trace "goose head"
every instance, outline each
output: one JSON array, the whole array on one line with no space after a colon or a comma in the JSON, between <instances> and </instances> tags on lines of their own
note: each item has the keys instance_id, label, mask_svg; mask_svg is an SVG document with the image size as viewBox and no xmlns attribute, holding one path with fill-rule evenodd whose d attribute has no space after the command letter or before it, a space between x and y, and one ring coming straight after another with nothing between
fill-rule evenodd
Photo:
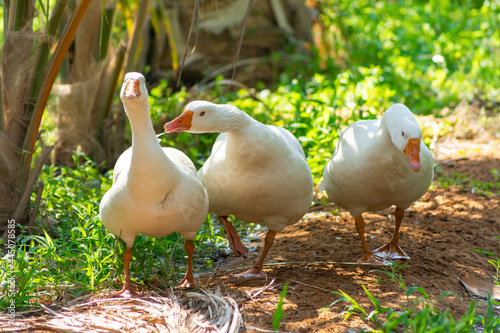
<instances>
[{"instance_id":1,"label":"goose head","mask_svg":"<svg viewBox=\"0 0 500 333\"><path fill-rule=\"evenodd\" d=\"M206 101L191 101L185 108L181 115L164 125L165 132L167 133L184 131L192 133L226 132L241 127L249 118L245 113L234 106L227 104L216 104Z\"/></svg>"},{"instance_id":2,"label":"goose head","mask_svg":"<svg viewBox=\"0 0 500 333\"><path fill-rule=\"evenodd\" d=\"M125 76L121 90L120 94L120 98L125 107L126 112L128 107L129 109L134 106L144 105L148 105L148 92L145 84L145 80L144 76L140 73L134 72L128 72Z\"/></svg>"},{"instance_id":3,"label":"goose head","mask_svg":"<svg viewBox=\"0 0 500 333\"><path fill-rule=\"evenodd\" d=\"M382 118L382 123L389 133L391 140L395 147L406 155L410 164L411 169L415 172L419 172L421 168L420 157L420 145L422 132L412 112L403 104L394 104L386 110Z\"/></svg>"}]
</instances>

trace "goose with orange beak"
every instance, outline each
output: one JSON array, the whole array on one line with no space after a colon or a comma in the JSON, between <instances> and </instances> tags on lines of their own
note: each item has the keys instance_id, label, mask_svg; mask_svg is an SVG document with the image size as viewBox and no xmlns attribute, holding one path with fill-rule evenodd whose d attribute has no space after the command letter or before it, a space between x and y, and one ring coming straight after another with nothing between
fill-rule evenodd
<instances>
[{"instance_id":1,"label":"goose with orange beak","mask_svg":"<svg viewBox=\"0 0 500 333\"><path fill-rule=\"evenodd\" d=\"M123 255L124 273L123 289L116 295L131 296L138 296L131 282L129 267L132 260L132 248L136 236L140 233L148 237L161 238L178 231L184 239L188 260L186 274L179 287L191 287L195 285L192 266L194 250L193 242L199 229L205 220L208 208L208 198L204 187L198 180L194 164L184 153L174 148L160 146L151 121L147 90L144 76L140 73L132 72L125 75L120 95L132 132L132 146L119 157L114 167L113 184L103 197L100 204L101 219L107 230L123 240L126 244L126 249Z\"/></svg>"},{"instance_id":2,"label":"goose with orange beak","mask_svg":"<svg viewBox=\"0 0 500 333\"><path fill-rule=\"evenodd\" d=\"M236 107L228 104L215 104L205 101L193 101L187 105L182 114L164 126L166 132L186 131L192 133L220 132L209 157L198 173L198 177L205 187L209 198L209 212L217 215L224 228L233 252L238 256L247 257L248 250L242 243L228 217L230 213L240 220L247 223L265 223L268 229L265 239L262 253L254 267L240 275L246 278L265 278L267 273L263 271L263 263L274 241L276 233L281 231L287 226L298 222L311 207L313 192L313 179L302 148L297 139L287 130L280 127L260 123Z\"/></svg>"},{"instance_id":3,"label":"goose with orange beak","mask_svg":"<svg viewBox=\"0 0 500 333\"><path fill-rule=\"evenodd\" d=\"M399 246L399 232L405 209L426 193L433 179L433 156L421 139L422 132L412 112L403 104L396 104L387 109L380 120L367 120L359 121L344 129L340 136L332 158L325 168L320 189L325 190L330 200L339 206L348 210L355 220L356 229L362 244L363 256L358 263L382 265L390 263L387 259L410 259ZM361 213L368 211L377 211L392 206L396 206L395 214L396 224L392 240L372 252L365 241L365 223Z\"/></svg>"}]
</instances>

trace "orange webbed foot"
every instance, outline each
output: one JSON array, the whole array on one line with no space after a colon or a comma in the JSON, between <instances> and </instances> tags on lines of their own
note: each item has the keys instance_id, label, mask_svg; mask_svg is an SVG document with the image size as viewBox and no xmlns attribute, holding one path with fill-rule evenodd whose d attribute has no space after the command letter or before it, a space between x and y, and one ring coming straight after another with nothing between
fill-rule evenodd
<instances>
[{"instance_id":1,"label":"orange webbed foot","mask_svg":"<svg viewBox=\"0 0 500 333\"><path fill-rule=\"evenodd\" d=\"M138 297L142 295L139 292L135 291L131 284L129 285L124 284L123 288L120 291L113 294L114 296L127 297L125 298Z\"/></svg>"},{"instance_id":2,"label":"orange webbed foot","mask_svg":"<svg viewBox=\"0 0 500 333\"><path fill-rule=\"evenodd\" d=\"M248 248L244 246L236 232L231 222L228 221L226 217L220 217L219 220L222 223L229 242L232 250L236 256L242 256L243 258L247 258L249 249Z\"/></svg>"},{"instance_id":3,"label":"orange webbed foot","mask_svg":"<svg viewBox=\"0 0 500 333\"><path fill-rule=\"evenodd\" d=\"M374 256L373 253L368 253L370 254L366 254L361 258L357 260L357 263L361 264L378 265L390 265L391 262L387 260L381 259Z\"/></svg>"},{"instance_id":4,"label":"orange webbed foot","mask_svg":"<svg viewBox=\"0 0 500 333\"><path fill-rule=\"evenodd\" d=\"M389 260L390 259L394 260L399 259L404 259L409 260L410 258L397 244L387 243L387 244L380 247L373 251L372 251L374 255L381 258Z\"/></svg>"},{"instance_id":5,"label":"orange webbed foot","mask_svg":"<svg viewBox=\"0 0 500 333\"><path fill-rule=\"evenodd\" d=\"M192 288L196 287L196 284L193 279L184 278L176 287L176 288L181 289L185 289Z\"/></svg>"},{"instance_id":6,"label":"orange webbed foot","mask_svg":"<svg viewBox=\"0 0 500 333\"><path fill-rule=\"evenodd\" d=\"M243 245L240 239L239 238L236 240L232 239L228 234L228 238L232 249L236 256L240 256L244 258L247 258L248 256L249 249Z\"/></svg>"}]
</instances>

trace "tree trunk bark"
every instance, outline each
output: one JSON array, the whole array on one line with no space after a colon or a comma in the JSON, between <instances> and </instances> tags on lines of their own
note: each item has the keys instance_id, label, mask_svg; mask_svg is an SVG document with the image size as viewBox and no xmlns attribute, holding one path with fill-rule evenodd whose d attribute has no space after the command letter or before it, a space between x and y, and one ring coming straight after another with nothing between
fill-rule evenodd
<instances>
[{"instance_id":1,"label":"tree trunk bark","mask_svg":"<svg viewBox=\"0 0 500 333\"><path fill-rule=\"evenodd\" d=\"M8 220L11 219L20 195L17 184L20 162L20 155L18 149L22 146L30 118L26 107L29 100L30 88L27 84L31 73L30 65L34 39L38 38L32 30L32 24L35 0L24 2L25 7L22 21L14 22L14 15L9 16L8 29L4 33L4 43L2 51L1 75L2 101L2 127L0 131L0 236L6 229ZM15 1L11 1L8 10L13 14L17 8L13 8L17 5ZM21 28L15 31L17 25ZM23 215L24 220L28 215Z\"/></svg>"}]
</instances>

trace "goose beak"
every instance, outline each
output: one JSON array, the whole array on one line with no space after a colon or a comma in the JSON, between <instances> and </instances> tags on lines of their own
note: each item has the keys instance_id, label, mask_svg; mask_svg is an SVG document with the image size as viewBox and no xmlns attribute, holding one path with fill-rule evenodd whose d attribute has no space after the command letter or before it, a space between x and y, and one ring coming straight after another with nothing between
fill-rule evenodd
<instances>
[{"instance_id":1,"label":"goose beak","mask_svg":"<svg viewBox=\"0 0 500 333\"><path fill-rule=\"evenodd\" d=\"M185 110L180 116L169 122L164 125L164 128L166 133L177 132L186 131L190 129L193 115L193 111L187 110Z\"/></svg>"},{"instance_id":2,"label":"goose beak","mask_svg":"<svg viewBox=\"0 0 500 333\"><path fill-rule=\"evenodd\" d=\"M404 152L408 159L410 163L410 166L414 172L419 172L421 168L420 157L420 139L409 139L408 143L404 150Z\"/></svg>"},{"instance_id":3,"label":"goose beak","mask_svg":"<svg viewBox=\"0 0 500 333\"><path fill-rule=\"evenodd\" d=\"M128 79L126 83L125 91L124 92L124 96L127 98L137 98L141 95L140 90L140 81L135 79Z\"/></svg>"}]
</instances>

